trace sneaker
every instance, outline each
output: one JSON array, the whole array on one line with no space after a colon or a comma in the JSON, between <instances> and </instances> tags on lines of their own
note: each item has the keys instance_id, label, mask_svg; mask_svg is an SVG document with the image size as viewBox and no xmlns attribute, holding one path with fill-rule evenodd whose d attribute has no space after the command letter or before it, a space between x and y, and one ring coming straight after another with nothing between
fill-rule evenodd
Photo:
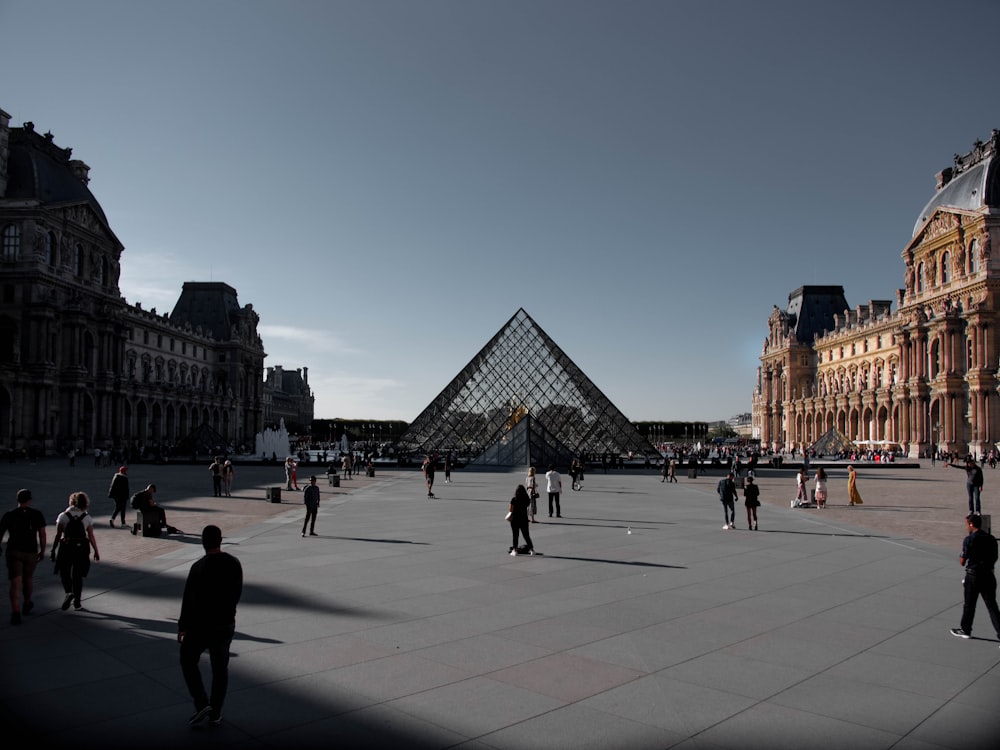
<instances>
[{"instance_id":1,"label":"sneaker","mask_svg":"<svg viewBox=\"0 0 1000 750\"><path fill-rule=\"evenodd\" d=\"M188 722L188 726L196 726L208 718L212 711L211 706L206 706L194 713L190 718Z\"/></svg>"},{"instance_id":2,"label":"sneaker","mask_svg":"<svg viewBox=\"0 0 1000 750\"><path fill-rule=\"evenodd\" d=\"M727 524L725 524L722 528L724 529L722 530L727 530L729 529L729 525Z\"/></svg>"},{"instance_id":3,"label":"sneaker","mask_svg":"<svg viewBox=\"0 0 1000 750\"><path fill-rule=\"evenodd\" d=\"M20 612L12 612L11 619L10 621L11 625L18 625L22 624L22 616Z\"/></svg>"},{"instance_id":4,"label":"sneaker","mask_svg":"<svg viewBox=\"0 0 1000 750\"><path fill-rule=\"evenodd\" d=\"M74 610L76 611L80 611L83 609L82 604L78 601L74 603Z\"/></svg>"},{"instance_id":5,"label":"sneaker","mask_svg":"<svg viewBox=\"0 0 1000 750\"><path fill-rule=\"evenodd\" d=\"M312 531L308 534L311 536L318 536L318 534L316 532Z\"/></svg>"},{"instance_id":6,"label":"sneaker","mask_svg":"<svg viewBox=\"0 0 1000 750\"><path fill-rule=\"evenodd\" d=\"M530 550L529 550L528 554L532 556L536 555L536 552L532 549Z\"/></svg>"},{"instance_id":7,"label":"sneaker","mask_svg":"<svg viewBox=\"0 0 1000 750\"><path fill-rule=\"evenodd\" d=\"M305 532L302 532L301 536L304 538L305 538L306 534Z\"/></svg>"},{"instance_id":8,"label":"sneaker","mask_svg":"<svg viewBox=\"0 0 1000 750\"><path fill-rule=\"evenodd\" d=\"M510 556L517 556L518 554L517 550L513 549L509 552Z\"/></svg>"},{"instance_id":9,"label":"sneaker","mask_svg":"<svg viewBox=\"0 0 1000 750\"><path fill-rule=\"evenodd\" d=\"M112 527L113 529L115 525L114 520L113 518L109 521L111 529Z\"/></svg>"},{"instance_id":10,"label":"sneaker","mask_svg":"<svg viewBox=\"0 0 1000 750\"><path fill-rule=\"evenodd\" d=\"M65 594L64 600L61 606L62 611L67 611L72 603L73 597L73 593Z\"/></svg>"},{"instance_id":11,"label":"sneaker","mask_svg":"<svg viewBox=\"0 0 1000 750\"><path fill-rule=\"evenodd\" d=\"M221 725L222 721L221 713L217 715L213 715L209 717L208 724L213 727L217 727Z\"/></svg>"},{"instance_id":12,"label":"sneaker","mask_svg":"<svg viewBox=\"0 0 1000 750\"><path fill-rule=\"evenodd\" d=\"M22 609L22 614L27 615L32 611L33 607L33 601L29 600L24 602Z\"/></svg>"},{"instance_id":13,"label":"sneaker","mask_svg":"<svg viewBox=\"0 0 1000 750\"><path fill-rule=\"evenodd\" d=\"M957 637L965 639L969 639L972 635L970 634L960 628L954 628L950 630L951 634Z\"/></svg>"}]
</instances>

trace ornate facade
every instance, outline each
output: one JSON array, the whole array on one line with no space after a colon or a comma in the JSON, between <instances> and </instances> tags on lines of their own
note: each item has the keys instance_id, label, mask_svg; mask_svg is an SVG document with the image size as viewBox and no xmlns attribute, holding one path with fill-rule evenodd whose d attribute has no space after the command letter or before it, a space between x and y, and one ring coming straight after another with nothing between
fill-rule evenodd
<instances>
[{"instance_id":1,"label":"ornate facade","mask_svg":"<svg viewBox=\"0 0 1000 750\"><path fill-rule=\"evenodd\" d=\"M264 420L266 425L277 425L283 420L290 431L296 434L304 434L313 422L314 414L314 397L308 382L308 368L300 368L293 371L287 371L281 365L267 368L265 383L265 391L267 395L264 406Z\"/></svg>"},{"instance_id":2,"label":"ornate facade","mask_svg":"<svg viewBox=\"0 0 1000 750\"><path fill-rule=\"evenodd\" d=\"M983 454L1000 441L1000 381L997 376L1000 351L1000 261L992 256L993 236L1000 236L1000 131L994 130L989 141L975 143L973 149L937 175L937 191L917 218L912 238L903 250L905 287L896 292L897 311L891 311L891 301L873 301L849 310L840 287L802 287L791 294L786 310L774 309L769 319L753 401L753 430L764 446L773 449L806 448L833 427L857 443L898 444L912 457L927 455L931 449Z\"/></svg>"},{"instance_id":3,"label":"ornate facade","mask_svg":"<svg viewBox=\"0 0 1000 750\"><path fill-rule=\"evenodd\" d=\"M224 283L186 283L172 313L162 314L125 301L118 287L122 246L89 188L89 166L71 158L71 150L57 147L51 134L39 135L31 123L11 129L10 116L0 110L0 385L0 447L46 452L100 448L146 448L175 445L206 424L232 446L252 445L262 426L264 349L257 331L258 317L250 305L240 307L235 290Z\"/></svg>"}]
</instances>

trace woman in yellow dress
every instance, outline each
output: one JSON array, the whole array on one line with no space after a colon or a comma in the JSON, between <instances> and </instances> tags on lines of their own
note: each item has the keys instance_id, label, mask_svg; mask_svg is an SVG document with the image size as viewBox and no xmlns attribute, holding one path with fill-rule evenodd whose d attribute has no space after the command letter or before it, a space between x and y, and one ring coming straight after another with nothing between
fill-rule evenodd
<instances>
[{"instance_id":1,"label":"woman in yellow dress","mask_svg":"<svg viewBox=\"0 0 1000 750\"><path fill-rule=\"evenodd\" d=\"M848 487L849 501L850 506L863 504L863 501L856 487L856 472L853 466L848 466Z\"/></svg>"}]
</instances>

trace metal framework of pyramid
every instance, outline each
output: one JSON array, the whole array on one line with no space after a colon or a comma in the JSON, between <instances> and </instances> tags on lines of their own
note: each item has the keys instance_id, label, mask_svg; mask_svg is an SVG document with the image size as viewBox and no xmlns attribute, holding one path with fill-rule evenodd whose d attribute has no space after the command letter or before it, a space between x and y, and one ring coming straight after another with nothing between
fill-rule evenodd
<instances>
[{"instance_id":1,"label":"metal framework of pyramid","mask_svg":"<svg viewBox=\"0 0 1000 750\"><path fill-rule=\"evenodd\" d=\"M469 458L471 464L495 466L566 466L574 457L591 458L606 454L617 456L626 454L659 456L656 450L522 308L518 311L413 422L398 444L401 451L414 453L449 452Z\"/></svg>"}]
</instances>

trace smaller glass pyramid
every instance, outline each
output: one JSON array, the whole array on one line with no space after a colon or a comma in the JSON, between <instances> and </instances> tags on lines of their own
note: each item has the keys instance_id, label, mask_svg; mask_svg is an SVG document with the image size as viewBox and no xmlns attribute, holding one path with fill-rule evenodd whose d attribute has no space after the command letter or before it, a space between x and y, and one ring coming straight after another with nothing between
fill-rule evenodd
<instances>
[{"instance_id":1,"label":"smaller glass pyramid","mask_svg":"<svg viewBox=\"0 0 1000 750\"><path fill-rule=\"evenodd\" d=\"M500 466L566 466L575 456L581 459L629 454L659 458L658 452L522 308L518 311L413 422L400 441L399 450L414 453L451 452L476 464Z\"/></svg>"}]
</instances>

